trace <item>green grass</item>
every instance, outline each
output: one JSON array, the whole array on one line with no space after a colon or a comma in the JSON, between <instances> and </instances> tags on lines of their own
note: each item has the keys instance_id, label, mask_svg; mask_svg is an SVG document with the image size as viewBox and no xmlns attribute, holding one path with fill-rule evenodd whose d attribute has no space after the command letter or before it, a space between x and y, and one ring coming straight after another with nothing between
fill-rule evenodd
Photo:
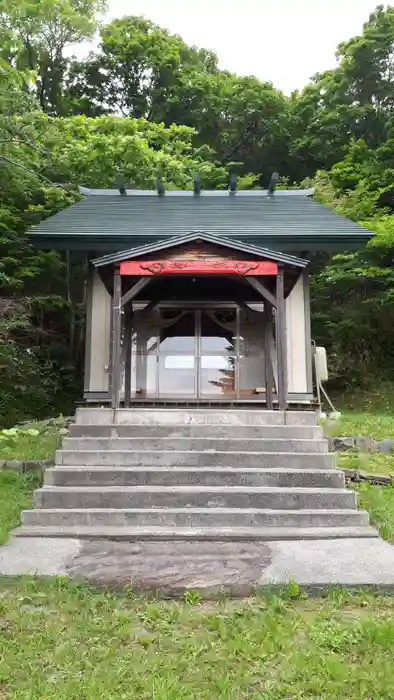
<instances>
[{"instance_id":1,"label":"green grass","mask_svg":"<svg viewBox=\"0 0 394 700\"><path fill-rule=\"evenodd\" d=\"M350 412L345 412L340 420L336 421L327 421L324 427L326 435L337 436L362 436L369 437L375 440L380 441L386 438L394 438L394 413L372 413L366 412L362 413Z\"/></svg>"},{"instance_id":2,"label":"green grass","mask_svg":"<svg viewBox=\"0 0 394 700\"><path fill-rule=\"evenodd\" d=\"M394 475L394 454L367 453L369 454L350 452L339 452L337 455L337 465L342 469L358 470L366 473L389 476Z\"/></svg>"},{"instance_id":3,"label":"green grass","mask_svg":"<svg viewBox=\"0 0 394 700\"><path fill-rule=\"evenodd\" d=\"M32 493L38 484L34 477L27 475L23 475L8 471L0 471L0 545L6 542L8 538L8 534L13 528L17 527L20 521L20 511L31 507ZM0 700L2 698L0 689Z\"/></svg>"},{"instance_id":4,"label":"green grass","mask_svg":"<svg viewBox=\"0 0 394 700\"><path fill-rule=\"evenodd\" d=\"M58 439L56 434L51 434L47 435L40 435L36 437L24 436L19 437L15 444L8 445L0 441L0 460L19 460L23 461L30 460L43 460L53 458L58 445Z\"/></svg>"},{"instance_id":5,"label":"green grass","mask_svg":"<svg viewBox=\"0 0 394 700\"><path fill-rule=\"evenodd\" d=\"M380 414L386 414L393 413L394 409L393 394L394 396L394 382L373 380L372 382L363 385L356 388L345 390L342 389L336 396L334 391L332 397L336 406L340 411L361 413Z\"/></svg>"},{"instance_id":6,"label":"green grass","mask_svg":"<svg viewBox=\"0 0 394 700\"><path fill-rule=\"evenodd\" d=\"M20 461L52 459L61 439L58 429L62 429L61 418L59 421L50 424L40 423L33 423L19 430L15 437L4 440L0 440L0 460L22 460ZM39 435L29 435L26 431L29 427L39 431Z\"/></svg>"},{"instance_id":7,"label":"green grass","mask_svg":"<svg viewBox=\"0 0 394 700\"><path fill-rule=\"evenodd\" d=\"M362 413L352 412L344 412L340 420L336 421L327 420L324 425L324 431L327 436L336 436L340 437L359 436L368 437L377 441L381 441L386 438L394 438L394 414L389 412L385 413L378 413L366 412ZM373 474L389 475L394 474L394 454L369 452L370 453L361 453L356 451L338 452L338 466L342 469L355 469Z\"/></svg>"},{"instance_id":8,"label":"green grass","mask_svg":"<svg viewBox=\"0 0 394 700\"><path fill-rule=\"evenodd\" d=\"M119 593L70 584L60 579L50 583L30 578L3 582L0 586L0 697L9 700L101 700L137 699L142 700L237 700L251 698L266 700L297 698L323 700L351 699L358 700L394 698L394 599L364 595L357 598L334 590L327 600L288 600L277 597L258 597L244 601L224 601L193 606L183 602L146 600L127 592Z\"/></svg>"},{"instance_id":9,"label":"green grass","mask_svg":"<svg viewBox=\"0 0 394 700\"><path fill-rule=\"evenodd\" d=\"M378 487L368 484L361 484L357 486L360 507L368 511L371 518L371 522L377 526L382 537L388 541L394 544L394 486Z\"/></svg>"},{"instance_id":10,"label":"green grass","mask_svg":"<svg viewBox=\"0 0 394 700\"><path fill-rule=\"evenodd\" d=\"M377 441L385 438L394 437L394 415L388 411L384 413L367 413L345 412L340 420L325 425L325 433L338 436L361 436L370 437ZM352 483L351 488L357 488L360 506L370 513L372 523L379 528L380 534L387 540L394 543L394 487L378 487L367 484L356 486ZM366 453L360 453L353 451L337 453L337 465L342 469L356 469L371 474L394 475L394 454L387 454L370 452Z\"/></svg>"}]
</instances>

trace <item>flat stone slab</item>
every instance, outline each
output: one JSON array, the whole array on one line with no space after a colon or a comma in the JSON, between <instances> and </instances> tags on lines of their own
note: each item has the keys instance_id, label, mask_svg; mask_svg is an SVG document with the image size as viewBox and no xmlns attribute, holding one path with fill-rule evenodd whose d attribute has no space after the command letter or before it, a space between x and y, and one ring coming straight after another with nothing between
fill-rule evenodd
<instances>
[{"instance_id":1,"label":"flat stone slab","mask_svg":"<svg viewBox=\"0 0 394 700\"><path fill-rule=\"evenodd\" d=\"M46 576L67 575L69 562L71 563L81 549L81 541L76 539L41 538L13 538L6 544L0 547L0 575L10 576L17 575L41 575Z\"/></svg>"},{"instance_id":2,"label":"flat stone slab","mask_svg":"<svg viewBox=\"0 0 394 700\"><path fill-rule=\"evenodd\" d=\"M200 590L203 596L214 596L222 593L235 596L247 596L258 587L283 585L293 581L306 588L323 593L331 586L340 585L356 588L366 587L394 590L394 547L380 539L354 539L307 541L242 542L117 542L109 540L85 541L74 539L42 538L21 538L13 539L0 549L0 575L64 575L93 584L120 587L128 585L143 592L154 592L168 596L177 596L188 590Z\"/></svg>"},{"instance_id":3,"label":"flat stone slab","mask_svg":"<svg viewBox=\"0 0 394 700\"><path fill-rule=\"evenodd\" d=\"M301 585L307 586L322 585L369 586L394 586L394 546L380 538L370 539L359 539L319 540L283 542L274 542L270 544L272 555L271 564L263 570L259 581L260 585L285 583L293 580Z\"/></svg>"}]
</instances>

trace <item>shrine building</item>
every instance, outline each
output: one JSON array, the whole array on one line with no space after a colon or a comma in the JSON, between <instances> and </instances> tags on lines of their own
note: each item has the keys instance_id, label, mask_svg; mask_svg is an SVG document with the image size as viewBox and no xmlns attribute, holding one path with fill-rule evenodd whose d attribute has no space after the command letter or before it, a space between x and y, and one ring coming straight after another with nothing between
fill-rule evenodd
<instances>
[{"instance_id":1,"label":"shrine building","mask_svg":"<svg viewBox=\"0 0 394 700\"><path fill-rule=\"evenodd\" d=\"M168 404L253 404L270 409L310 406L313 401L313 373L308 260L313 253L348 251L363 248L373 234L359 225L332 211L314 199L314 189L287 190L205 191L196 186L193 191L159 191L81 189L82 200L45 220L28 233L35 248L82 251L89 261L87 304L84 400L89 405L120 407Z\"/></svg>"}]
</instances>

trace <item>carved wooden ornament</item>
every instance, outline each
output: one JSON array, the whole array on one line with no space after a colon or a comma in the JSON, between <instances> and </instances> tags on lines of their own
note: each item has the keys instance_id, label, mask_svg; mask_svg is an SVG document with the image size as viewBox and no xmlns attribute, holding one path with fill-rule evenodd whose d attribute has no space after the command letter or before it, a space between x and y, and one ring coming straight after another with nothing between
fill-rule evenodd
<instances>
[{"instance_id":1,"label":"carved wooden ornament","mask_svg":"<svg viewBox=\"0 0 394 700\"><path fill-rule=\"evenodd\" d=\"M183 259L132 261L127 261L121 262L120 269L121 276L137 276L141 277L145 276L168 275L228 275L251 276L276 276L278 271L278 266L275 262L267 261L253 261L235 260L224 258L213 257L202 259Z\"/></svg>"}]
</instances>

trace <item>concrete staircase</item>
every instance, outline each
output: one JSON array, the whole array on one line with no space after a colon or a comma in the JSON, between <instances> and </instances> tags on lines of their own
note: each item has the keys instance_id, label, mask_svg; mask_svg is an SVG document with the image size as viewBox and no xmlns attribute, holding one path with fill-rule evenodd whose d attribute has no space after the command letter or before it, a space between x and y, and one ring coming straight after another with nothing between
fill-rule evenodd
<instances>
[{"instance_id":1,"label":"concrete staircase","mask_svg":"<svg viewBox=\"0 0 394 700\"><path fill-rule=\"evenodd\" d=\"M368 514L357 509L355 492L345 488L344 474L335 469L335 457L328 453L328 446L313 412L289 412L230 409L124 409L116 412L115 421L111 409L77 409L76 423L71 426L71 437L64 440L63 449L56 453L56 467L46 471L44 486L35 492L34 501L35 509L22 513L22 526L14 534L35 537L66 537L88 539L103 538L119 540L278 540L377 537L378 533L369 525Z\"/></svg>"}]
</instances>

